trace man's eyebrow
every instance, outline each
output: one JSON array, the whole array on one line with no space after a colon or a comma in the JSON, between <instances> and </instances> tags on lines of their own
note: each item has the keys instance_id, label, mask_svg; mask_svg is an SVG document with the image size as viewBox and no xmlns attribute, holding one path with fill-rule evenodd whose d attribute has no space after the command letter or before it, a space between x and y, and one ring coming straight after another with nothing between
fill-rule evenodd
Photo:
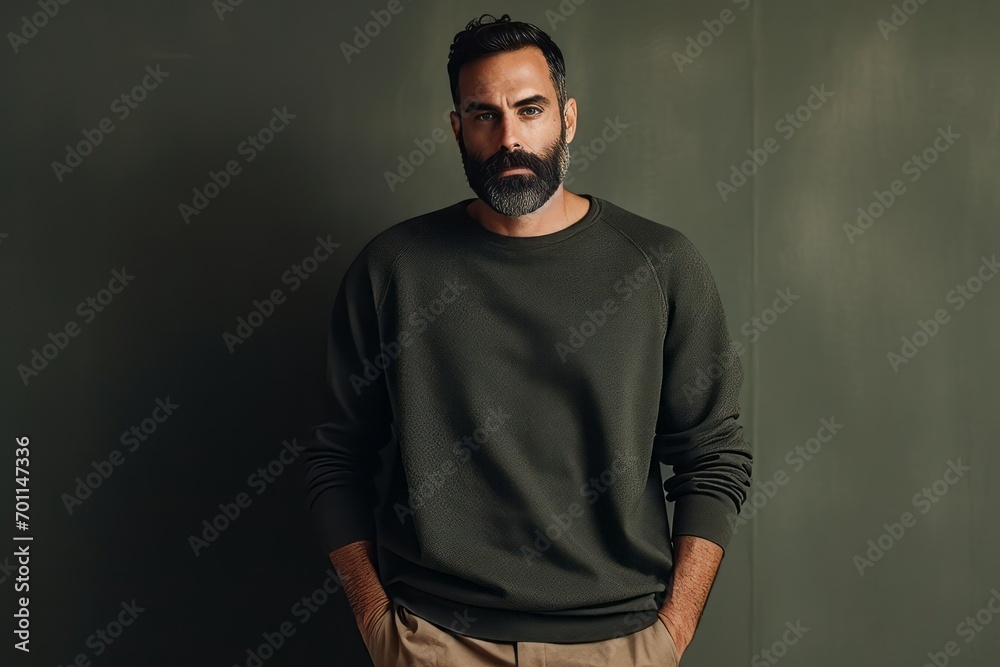
<instances>
[{"instance_id":1,"label":"man's eyebrow","mask_svg":"<svg viewBox=\"0 0 1000 667\"><path fill-rule=\"evenodd\" d=\"M532 104L539 104L543 106L551 106L551 101L545 96L541 94L538 94L525 98L513 104L515 108ZM479 102L473 101L465 109L466 113L474 111L481 110L500 112L500 108L492 104L484 102Z\"/></svg>"}]
</instances>

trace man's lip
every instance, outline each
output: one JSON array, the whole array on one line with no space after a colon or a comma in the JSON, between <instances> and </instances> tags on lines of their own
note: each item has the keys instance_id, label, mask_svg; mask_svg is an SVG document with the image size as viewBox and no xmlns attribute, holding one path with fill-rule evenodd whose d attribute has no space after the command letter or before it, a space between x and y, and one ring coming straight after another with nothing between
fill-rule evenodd
<instances>
[{"instance_id":1,"label":"man's lip","mask_svg":"<svg viewBox=\"0 0 1000 667\"><path fill-rule=\"evenodd\" d=\"M530 168L522 167L513 167L515 168L510 168L501 172L501 175L504 175L514 173L522 173L520 172L529 173L534 173Z\"/></svg>"}]
</instances>

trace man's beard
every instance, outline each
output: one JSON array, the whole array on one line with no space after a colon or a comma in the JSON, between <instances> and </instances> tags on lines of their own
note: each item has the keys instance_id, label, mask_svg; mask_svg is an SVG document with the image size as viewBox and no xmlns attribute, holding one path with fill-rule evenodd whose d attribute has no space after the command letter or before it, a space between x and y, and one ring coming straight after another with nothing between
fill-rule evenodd
<instances>
[{"instance_id":1,"label":"man's beard","mask_svg":"<svg viewBox=\"0 0 1000 667\"><path fill-rule=\"evenodd\" d=\"M509 151L503 148L484 162L472 156L466 150L463 135L459 132L459 145L467 181L474 192L496 212L509 217L519 217L534 212L549 200L565 178L569 164L569 152L566 140L566 126L563 120L559 138L546 150L538 155L522 150ZM503 171L519 167L525 167L531 170L531 174L523 173L500 176Z\"/></svg>"}]
</instances>

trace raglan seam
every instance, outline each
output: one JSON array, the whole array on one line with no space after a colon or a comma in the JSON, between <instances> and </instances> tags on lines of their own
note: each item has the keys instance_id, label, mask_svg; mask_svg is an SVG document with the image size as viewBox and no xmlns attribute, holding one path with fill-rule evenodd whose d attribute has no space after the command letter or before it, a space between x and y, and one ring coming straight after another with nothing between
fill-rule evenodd
<instances>
[{"instance_id":1,"label":"raglan seam","mask_svg":"<svg viewBox=\"0 0 1000 667\"><path fill-rule=\"evenodd\" d=\"M663 317L663 332L665 336L668 329L669 308L662 283L659 274L656 270L649 256L633 238L629 234L619 227L602 217L601 222L620 234L636 249L646 262L652 272L659 294Z\"/></svg>"},{"instance_id":2,"label":"raglan seam","mask_svg":"<svg viewBox=\"0 0 1000 667\"><path fill-rule=\"evenodd\" d=\"M447 222L447 217L443 216L440 220L417 233L400 249L392 260L388 271L385 277L385 283L381 288L381 293L378 297L375 304L377 317L381 317L381 311L392 281L399 263L404 255L414 243L429 233L437 231Z\"/></svg>"}]
</instances>

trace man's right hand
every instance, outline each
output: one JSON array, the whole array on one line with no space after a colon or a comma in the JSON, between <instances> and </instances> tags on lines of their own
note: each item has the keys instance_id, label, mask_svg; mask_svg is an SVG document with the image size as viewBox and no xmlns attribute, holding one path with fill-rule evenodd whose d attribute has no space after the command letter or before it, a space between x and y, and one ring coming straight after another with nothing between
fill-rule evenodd
<instances>
[{"instance_id":1,"label":"man's right hand","mask_svg":"<svg viewBox=\"0 0 1000 667\"><path fill-rule=\"evenodd\" d=\"M371 612L367 609L362 611L360 615L356 612L356 621L360 632L361 632L366 645L370 644L371 640L379 629L377 625L378 620L392 607L391 601L387 597L384 603L376 607ZM394 622L390 620L387 622Z\"/></svg>"},{"instance_id":2,"label":"man's right hand","mask_svg":"<svg viewBox=\"0 0 1000 667\"><path fill-rule=\"evenodd\" d=\"M374 545L371 541L365 540L352 543L339 548L329 554L330 559L340 579L356 619L357 625L367 644L377 628L376 623L383 614L392 607L391 601L383 587L374 564Z\"/></svg>"}]
</instances>

